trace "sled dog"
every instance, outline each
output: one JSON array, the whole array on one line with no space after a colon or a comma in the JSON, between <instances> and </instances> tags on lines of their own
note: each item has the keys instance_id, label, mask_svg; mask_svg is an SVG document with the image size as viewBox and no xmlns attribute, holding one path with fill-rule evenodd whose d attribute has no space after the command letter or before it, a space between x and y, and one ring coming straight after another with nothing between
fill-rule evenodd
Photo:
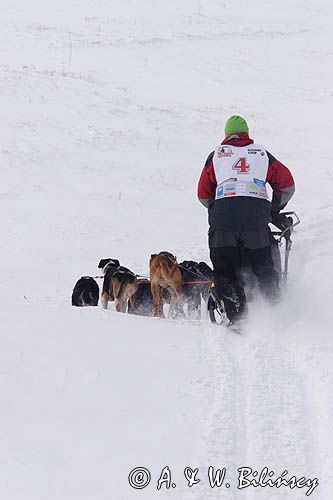
<instances>
[{"instance_id":1,"label":"sled dog","mask_svg":"<svg viewBox=\"0 0 333 500\"><path fill-rule=\"evenodd\" d=\"M150 266L150 274L151 290L154 304L153 315L159 317L164 317L163 310L163 302L161 294L161 288L168 288L171 295L169 317L175 317L184 316L183 307L182 280L182 276L175 256L168 252L164 251L151 255L149 266Z\"/></svg>"},{"instance_id":2,"label":"sled dog","mask_svg":"<svg viewBox=\"0 0 333 500\"><path fill-rule=\"evenodd\" d=\"M99 299L99 287L96 281L92 277L88 276L82 276L77 282L74 287L72 295L72 306L82 307L85 306L97 306Z\"/></svg>"},{"instance_id":3,"label":"sled dog","mask_svg":"<svg viewBox=\"0 0 333 500\"><path fill-rule=\"evenodd\" d=\"M184 261L179 264L179 266L182 276L182 288L185 302L187 303L187 311L189 316L195 316L195 319L201 319L201 299L202 297L206 304L208 302L209 290L213 275L213 270L204 262Z\"/></svg>"},{"instance_id":4,"label":"sled dog","mask_svg":"<svg viewBox=\"0 0 333 500\"><path fill-rule=\"evenodd\" d=\"M135 314L145 316L153 316L153 298L151 292L150 280L142 278L138 278L138 287L136 293L132 296L132 300L128 304L128 313Z\"/></svg>"},{"instance_id":5,"label":"sled dog","mask_svg":"<svg viewBox=\"0 0 333 500\"><path fill-rule=\"evenodd\" d=\"M138 277L137 279L138 283L138 289L132 297L132 301L129 301L128 306L128 313L139 315L152 317L154 310L154 305L153 296L151 292L151 284L149 280L150 279ZM166 288L161 288L161 293L163 302L170 304L171 298L170 291Z\"/></svg>"},{"instance_id":6,"label":"sled dog","mask_svg":"<svg viewBox=\"0 0 333 500\"><path fill-rule=\"evenodd\" d=\"M118 312L126 312L127 305L127 301L132 299L133 294L137 291L138 286L137 277L132 271L125 267L120 265L119 260L110 258L108 259L101 259L97 268L102 269L104 276L101 301L103 309L107 309L109 301L115 301L115 307Z\"/></svg>"}]
</instances>

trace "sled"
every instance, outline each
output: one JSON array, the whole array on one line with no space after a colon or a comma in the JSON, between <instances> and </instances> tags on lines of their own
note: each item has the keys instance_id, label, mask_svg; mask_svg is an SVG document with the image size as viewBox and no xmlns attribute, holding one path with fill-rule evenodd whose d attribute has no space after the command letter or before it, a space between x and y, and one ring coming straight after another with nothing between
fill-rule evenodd
<instances>
[{"instance_id":1,"label":"sled","mask_svg":"<svg viewBox=\"0 0 333 500\"><path fill-rule=\"evenodd\" d=\"M279 272L281 287L282 289L286 290L288 277L289 263L289 257L292 244L291 235L294 229L300 222L300 220L296 213L287 211L289 212L281 212L280 215L285 217L285 221L287 221L288 225L287 227L277 227L274 223L275 230L271 230L271 234L273 239L272 248L274 245L277 249L282 247L283 255L283 265L279 266ZM207 306L210 320L211 322L225 326L231 326L226 314L223 302L218 299L214 282L212 282L210 288L208 302ZM278 250L278 258L281 259L281 252Z\"/></svg>"}]
</instances>

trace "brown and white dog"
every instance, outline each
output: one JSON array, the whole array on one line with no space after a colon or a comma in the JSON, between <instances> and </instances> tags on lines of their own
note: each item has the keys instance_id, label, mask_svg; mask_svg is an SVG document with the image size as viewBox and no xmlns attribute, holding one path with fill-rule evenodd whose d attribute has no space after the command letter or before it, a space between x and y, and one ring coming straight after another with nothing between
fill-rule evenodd
<instances>
[{"instance_id":1,"label":"brown and white dog","mask_svg":"<svg viewBox=\"0 0 333 500\"><path fill-rule=\"evenodd\" d=\"M120 266L118 259L108 259L102 259L99 263L98 268L102 269L104 276L101 301L103 309L107 309L109 301L115 301L115 307L118 312L126 312L127 306L127 301L132 299L132 297L138 289L138 284L136 275L126 267Z\"/></svg>"},{"instance_id":2,"label":"brown and white dog","mask_svg":"<svg viewBox=\"0 0 333 500\"><path fill-rule=\"evenodd\" d=\"M163 308L163 300L161 294L161 288L166 288L170 291L171 297L169 317L184 317L183 306L182 283L182 276L175 256L168 252L164 251L157 254L152 254L150 260L150 276L151 290L153 297L154 306L153 315L159 317L164 317Z\"/></svg>"}]
</instances>

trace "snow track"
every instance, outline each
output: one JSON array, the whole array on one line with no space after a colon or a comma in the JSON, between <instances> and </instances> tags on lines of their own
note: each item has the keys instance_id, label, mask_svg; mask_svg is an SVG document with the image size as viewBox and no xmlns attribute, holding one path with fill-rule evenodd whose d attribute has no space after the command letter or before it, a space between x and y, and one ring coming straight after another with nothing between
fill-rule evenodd
<instances>
[{"instance_id":1,"label":"snow track","mask_svg":"<svg viewBox=\"0 0 333 500\"><path fill-rule=\"evenodd\" d=\"M207 464L217 468L228 467L227 477L232 487L222 493L224 498L232 499L241 498L252 500L259 498L268 498L272 500L286 498L286 492L282 489L267 489L250 488L240 491L236 490L239 467L249 467L260 472L265 466L276 473L273 477L278 477L285 470L289 471L289 477L295 476L317 477L326 467L319 450L327 447L318 438L316 423L322 428L329 428L329 419L322 415L320 405L314 404L312 383L303 373L304 366L296 362L296 355L291 346L266 338L254 340L246 336L230 336L230 332L222 327L206 328L207 361L214 366L211 390L213 395L208 407L209 418L202 436L201 457L204 457L203 470ZM201 484L193 498L216 498L216 491L207 484L205 488ZM300 499L305 497L304 489L293 492L293 498ZM326 407L330 408L332 397L327 394L328 398Z\"/></svg>"},{"instance_id":2,"label":"snow track","mask_svg":"<svg viewBox=\"0 0 333 500\"><path fill-rule=\"evenodd\" d=\"M202 439L201 461L204 456L204 462L200 465L205 472L210 465L216 468L227 467L228 471L226 481L233 483L232 478L240 465L240 457L244 457L244 453L246 445L246 426L244 420L244 386L242 378L242 373L236 358L229 351L226 347L234 334L222 327L215 326L209 329L208 339L204 337L208 353L208 362L214 366L212 386L213 397L208 408L209 417ZM193 498L216 498L216 489L212 489L207 482L207 473L206 473L204 489L200 487L200 491ZM228 491L229 499L238 497L234 486Z\"/></svg>"},{"instance_id":3,"label":"snow track","mask_svg":"<svg viewBox=\"0 0 333 500\"><path fill-rule=\"evenodd\" d=\"M250 343L243 352L243 374L246 398L244 402L244 419L246 423L247 432L245 464L260 472L265 467L273 470L278 477L285 469L296 475L311 474L313 470L313 465L307 450L315 445L312 436L307 433L308 418L307 407L307 401L302 378L296 368L292 354L285 348L280 348L274 343L259 343ZM257 491L252 488L248 495L248 499L263 498L267 497L267 491ZM277 498L285 498L286 491L269 492L271 500ZM303 498L304 492L297 493L296 498Z\"/></svg>"}]
</instances>

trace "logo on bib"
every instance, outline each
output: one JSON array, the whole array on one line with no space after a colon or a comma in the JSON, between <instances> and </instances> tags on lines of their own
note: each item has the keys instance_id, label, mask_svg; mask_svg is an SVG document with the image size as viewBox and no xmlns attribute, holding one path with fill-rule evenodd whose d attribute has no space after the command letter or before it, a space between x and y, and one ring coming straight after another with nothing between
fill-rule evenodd
<instances>
[{"instance_id":1,"label":"logo on bib","mask_svg":"<svg viewBox=\"0 0 333 500\"><path fill-rule=\"evenodd\" d=\"M266 184L266 182L262 180L255 178L254 177L253 181L256 185L261 186L265 186Z\"/></svg>"},{"instance_id":2,"label":"logo on bib","mask_svg":"<svg viewBox=\"0 0 333 500\"><path fill-rule=\"evenodd\" d=\"M216 199L222 198L223 196L223 186L218 186L216 194Z\"/></svg>"},{"instance_id":3,"label":"logo on bib","mask_svg":"<svg viewBox=\"0 0 333 500\"><path fill-rule=\"evenodd\" d=\"M233 152L229 146L221 146L218 150L217 154L218 158L227 157L231 157L233 154Z\"/></svg>"}]
</instances>

